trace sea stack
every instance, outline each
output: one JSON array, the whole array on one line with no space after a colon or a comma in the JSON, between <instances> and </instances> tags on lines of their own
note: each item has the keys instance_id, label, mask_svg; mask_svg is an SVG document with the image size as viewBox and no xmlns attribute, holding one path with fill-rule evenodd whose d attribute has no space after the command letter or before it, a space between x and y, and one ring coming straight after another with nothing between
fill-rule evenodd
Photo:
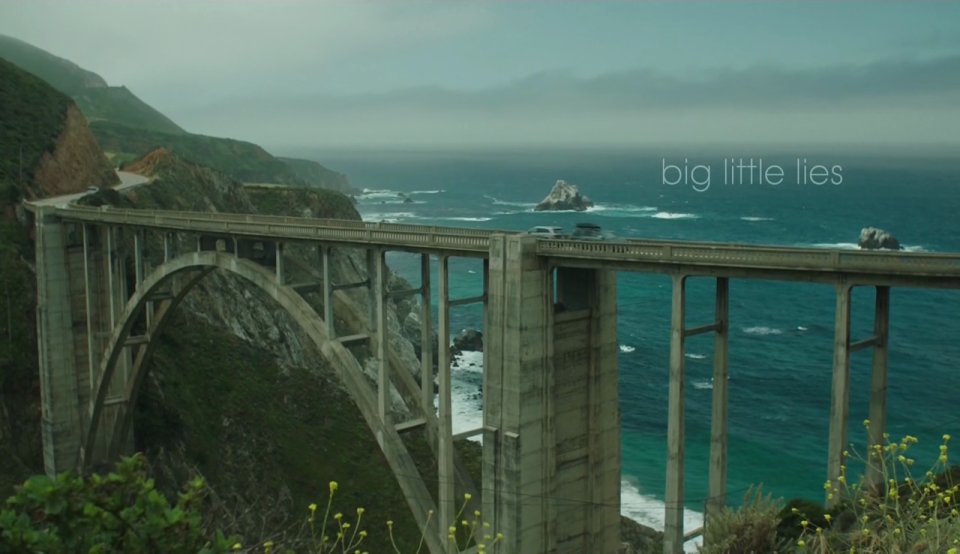
<instances>
[{"instance_id":1,"label":"sea stack","mask_svg":"<svg viewBox=\"0 0 960 554\"><path fill-rule=\"evenodd\" d=\"M540 203L535 207L535 211L584 211L588 208L595 205L588 197L581 195L576 186L568 183L562 180L558 180L548 196Z\"/></svg>"},{"instance_id":2,"label":"sea stack","mask_svg":"<svg viewBox=\"0 0 960 554\"><path fill-rule=\"evenodd\" d=\"M894 250L900 250L901 246L897 238L885 231L872 227L862 228L858 242L858 246L862 249L875 250L879 249Z\"/></svg>"}]
</instances>

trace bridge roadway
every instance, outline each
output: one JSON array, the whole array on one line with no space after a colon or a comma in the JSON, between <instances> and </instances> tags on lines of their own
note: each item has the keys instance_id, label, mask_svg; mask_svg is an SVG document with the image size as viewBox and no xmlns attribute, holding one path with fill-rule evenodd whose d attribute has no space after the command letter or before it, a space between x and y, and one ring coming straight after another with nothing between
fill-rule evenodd
<instances>
[{"instance_id":1,"label":"bridge roadway","mask_svg":"<svg viewBox=\"0 0 960 554\"><path fill-rule=\"evenodd\" d=\"M627 239L607 242L538 239L538 255L553 259L555 266L632 271L717 277L833 283L841 276L850 284L869 286L900 286L930 288L960 288L960 254L848 250L701 242ZM454 256L485 258L489 257L490 237L495 234L520 234L515 230L484 229L273 216L218 213L136 210L72 206L56 208L56 215L67 221L108 224L228 236L270 238L285 241L324 241L362 248L374 246L416 253L441 253Z\"/></svg>"},{"instance_id":2,"label":"bridge roadway","mask_svg":"<svg viewBox=\"0 0 960 554\"><path fill-rule=\"evenodd\" d=\"M192 285L168 291L160 286L170 272L199 270L191 284L216 267L239 274L269 293L297 318L324 354L342 366L342 377L380 441L420 523L427 526L426 507L434 505L422 483L406 482L398 469L413 467L410 457L393 446L412 423L389 424L389 383L420 408L420 420L438 448L439 524L428 535L429 550L440 553L454 497L455 453L451 423L449 343L441 340L438 360L439 416L433 416L433 388L401 383L407 373L390 370L389 352L379 330L386 329L386 299L397 292L421 295L425 315L430 313L430 255L438 256L438 333L449 336L449 309L469 302L484 303L484 426L472 433L484 436L484 481L493 495L483 495L483 510L508 539L500 548L505 554L611 552L619 546L620 436L617 379L616 271L663 273L672 279L672 298L664 554L680 554L683 544L703 530L684 533L684 338L704 333L715 334L708 514L726 501L728 372L729 279L760 279L823 283L834 287L837 294L827 478L837 486L847 442L850 354L868 348L873 351L870 405L870 444L881 444L886 412L887 356L890 287L960 288L960 254L846 250L632 239L600 242L542 239L517 231L218 213L132 210L59 205L37 209L38 291L40 318L41 379L51 390L45 394L45 460L65 459L82 437L72 414L91 404L85 449L92 452L102 443L119 446L130 416L114 412L114 439L96 432L101 413L134 402L138 379L110 381L120 359L138 377L166 316ZM357 286L369 288L371 309L369 333L337 338L333 323L334 289ZM283 243L317 243L322 247L323 283L285 283ZM685 326L685 279L698 276L716 278L716 317L709 325ZM449 299L447 259L454 256L484 259L483 295L456 301ZM420 253L423 284L418 290L387 292L384 251ZM328 278L330 245L367 250L367 281L337 285ZM873 337L853 342L850 335L851 290L858 285L877 288ZM376 391L359 381L360 367L342 345L368 339L378 361ZM135 293L131 296L123 289L123 253L113 235L124 228L134 231ZM148 276L144 274L141 231L163 232L165 263ZM274 247L274 272L256 268L241 257L241 241ZM323 290L325 313L321 325L298 294L305 285ZM166 237L172 232L198 235L197 250L173 256ZM82 247L68 245L66 229L56 223L82 224ZM147 333L131 336L132 321L146 310ZM210 239L234 240L232 252L211 252ZM117 353L128 346L138 350L134 362ZM423 340L428 343L432 322L422 317ZM66 343L77 344L77 361L72 364ZM83 312L86 301L86 326L70 320ZM879 479L877 468L867 467L867 479ZM94 332L100 319L112 333ZM158 302L155 322L147 304ZM433 367L425 350L424 370Z\"/></svg>"}]
</instances>

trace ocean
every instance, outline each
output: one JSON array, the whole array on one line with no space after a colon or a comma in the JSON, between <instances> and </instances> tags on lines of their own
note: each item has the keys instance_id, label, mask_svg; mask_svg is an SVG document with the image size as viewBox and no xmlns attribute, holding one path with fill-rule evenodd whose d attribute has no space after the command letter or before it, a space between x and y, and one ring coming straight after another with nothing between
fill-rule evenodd
<instances>
[{"instance_id":1,"label":"ocean","mask_svg":"<svg viewBox=\"0 0 960 554\"><path fill-rule=\"evenodd\" d=\"M327 152L297 153L348 174L354 186L368 190L357 207L365 220L521 230L538 225L558 225L569 231L578 222L594 222L622 237L728 242L844 249L855 248L861 228L874 225L897 236L907 251L960 252L960 161L819 153L752 155L756 167L762 161L766 178L762 184L755 166L753 182L730 165L749 160L743 153L671 156L650 152L568 150L452 153ZM830 405L835 293L826 285L733 280L730 286L730 371L728 505L739 505L748 486L758 484L777 497L823 501ZM620 272L618 276L619 385L622 427L622 513L645 524L662 529L665 485L668 372L671 287L667 276ZM919 464L933 463L943 433L960 434L960 291L893 289L891 296L888 409L888 430L894 439L909 434L919 438ZM686 350L686 529L699 526L707 493L713 337L708 334L688 339ZM469 352L453 371L456 432L480 426L482 355ZM870 351L854 353L851 363L850 440L862 450L866 442L862 421L868 416ZM584 213L532 212L560 178L575 185L597 205ZM689 280L686 320L691 327L711 322L714 313L713 279ZM473 297L482 290L481 262L454 258L449 265L451 298ZM872 335L873 291L853 290L852 341ZM451 316L454 335L466 328L483 328L479 306L454 307ZM388 263L416 286L419 281L419 261L413 254L388 254ZM399 193L409 195L416 203L403 203Z\"/></svg>"}]
</instances>

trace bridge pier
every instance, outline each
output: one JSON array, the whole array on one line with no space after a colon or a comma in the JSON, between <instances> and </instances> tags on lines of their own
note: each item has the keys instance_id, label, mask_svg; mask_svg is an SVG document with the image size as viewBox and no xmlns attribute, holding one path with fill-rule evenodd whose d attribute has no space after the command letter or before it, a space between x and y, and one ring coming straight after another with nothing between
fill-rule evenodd
<instances>
[{"instance_id":1,"label":"bridge pier","mask_svg":"<svg viewBox=\"0 0 960 554\"><path fill-rule=\"evenodd\" d=\"M850 334L851 297L853 285L842 282L836 285L837 292L833 374L827 478L833 487L842 490L844 485L837 480L845 471L845 452L848 444L849 410L849 367L851 354L860 350L873 347L873 359L871 380L869 445L882 444L886 421L887 353L889 327L889 309L890 287L877 285L875 295L874 335L870 338L851 343ZM878 485L883 478L881 468L872 462L873 456L868 447L866 479L869 484ZM839 497L827 490L826 497L827 508L837 504Z\"/></svg>"},{"instance_id":2,"label":"bridge pier","mask_svg":"<svg viewBox=\"0 0 960 554\"><path fill-rule=\"evenodd\" d=\"M539 553L615 553L620 545L620 435L617 366L616 297L615 272L557 267L558 294L564 299L565 309L555 314L553 274L546 258L538 257L536 237L495 235L491 238L489 276L488 354L484 370L484 485L492 494L484 495L484 516L505 538L501 550L504 554Z\"/></svg>"},{"instance_id":3,"label":"bridge pier","mask_svg":"<svg viewBox=\"0 0 960 554\"><path fill-rule=\"evenodd\" d=\"M684 533L685 395L685 338L711 332L715 333L711 439L707 511L705 517L722 509L726 503L728 383L729 278L718 277L716 283L716 306L714 323L687 329L685 321L686 291L687 275L673 274L672 279L672 310L668 413L668 444L665 499L664 554L681 554L686 541L700 534L702 529Z\"/></svg>"}]
</instances>

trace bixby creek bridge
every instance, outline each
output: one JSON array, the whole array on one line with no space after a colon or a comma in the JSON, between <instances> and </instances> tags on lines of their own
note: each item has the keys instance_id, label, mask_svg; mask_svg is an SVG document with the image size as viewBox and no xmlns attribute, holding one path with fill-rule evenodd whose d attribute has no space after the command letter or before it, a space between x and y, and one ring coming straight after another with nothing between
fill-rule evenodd
<instances>
[{"instance_id":1,"label":"bixby creek bridge","mask_svg":"<svg viewBox=\"0 0 960 554\"><path fill-rule=\"evenodd\" d=\"M596 242L545 239L509 231L247 215L39 205L28 206L35 214L38 321L44 457L47 474L89 468L131 452L133 409L159 335L189 290L214 269L233 274L263 290L288 312L335 370L377 439L434 554L446 551L447 532L465 492L502 539L497 551L509 554L566 553L614 554L620 548L621 440L618 392L617 271L664 273L673 278L664 553L676 554L701 531L683 529L684 469L684 342L687 337L710 332L715 335L708 514L723 505L726 492L728 373L728 295L730 279L761 279L820 283L836 288L836 311L828 478L836 483L847 441L850 355L865 348L873 350L869 440L881 443L886 411L887 345L890 287L960 288L960 255L815 249L643 240ZM451 416L450 308L472 302L484 304L483 427L454 435ZM433 333L432 304L438 305L438 393L434 392L432 349L422 348L422 388L409 370L396 365L385 336L388 298L407 294L421 296L424 345L429 345ZM355 286L369 290L370 324L365 333L341 336L334 327L335 297ZM483 289L473 298L449 299L448 261L452 256L483 259ZM685 284L690 277L716 280L716 317L700 326L687 326ZM439 463L439 495L435 502L399 435L424 431ZM386 251L420 253L423 278L418 289L387 291ZM876 288L874 335L855 342L850 336L851 288ZM333 283L331 277L330 248L365 250L368 279L358 283ZM287 282L285 245L315 246L318 258L310 282ZM453 446L454 441L480 435L483 440L483 494L479 494ZM366 344L378 363L375 385L366 377L349 347ZM399 392L414 419L392 421L391 384ZM323 314L315 312L303 294L322 293ZM431 280L436 278L440 297L431 300ZM431 275L430 257L439 259L437 276ZM868 479L878 479L877 470L868 468Z\"/></svg>"}]
</instances>

